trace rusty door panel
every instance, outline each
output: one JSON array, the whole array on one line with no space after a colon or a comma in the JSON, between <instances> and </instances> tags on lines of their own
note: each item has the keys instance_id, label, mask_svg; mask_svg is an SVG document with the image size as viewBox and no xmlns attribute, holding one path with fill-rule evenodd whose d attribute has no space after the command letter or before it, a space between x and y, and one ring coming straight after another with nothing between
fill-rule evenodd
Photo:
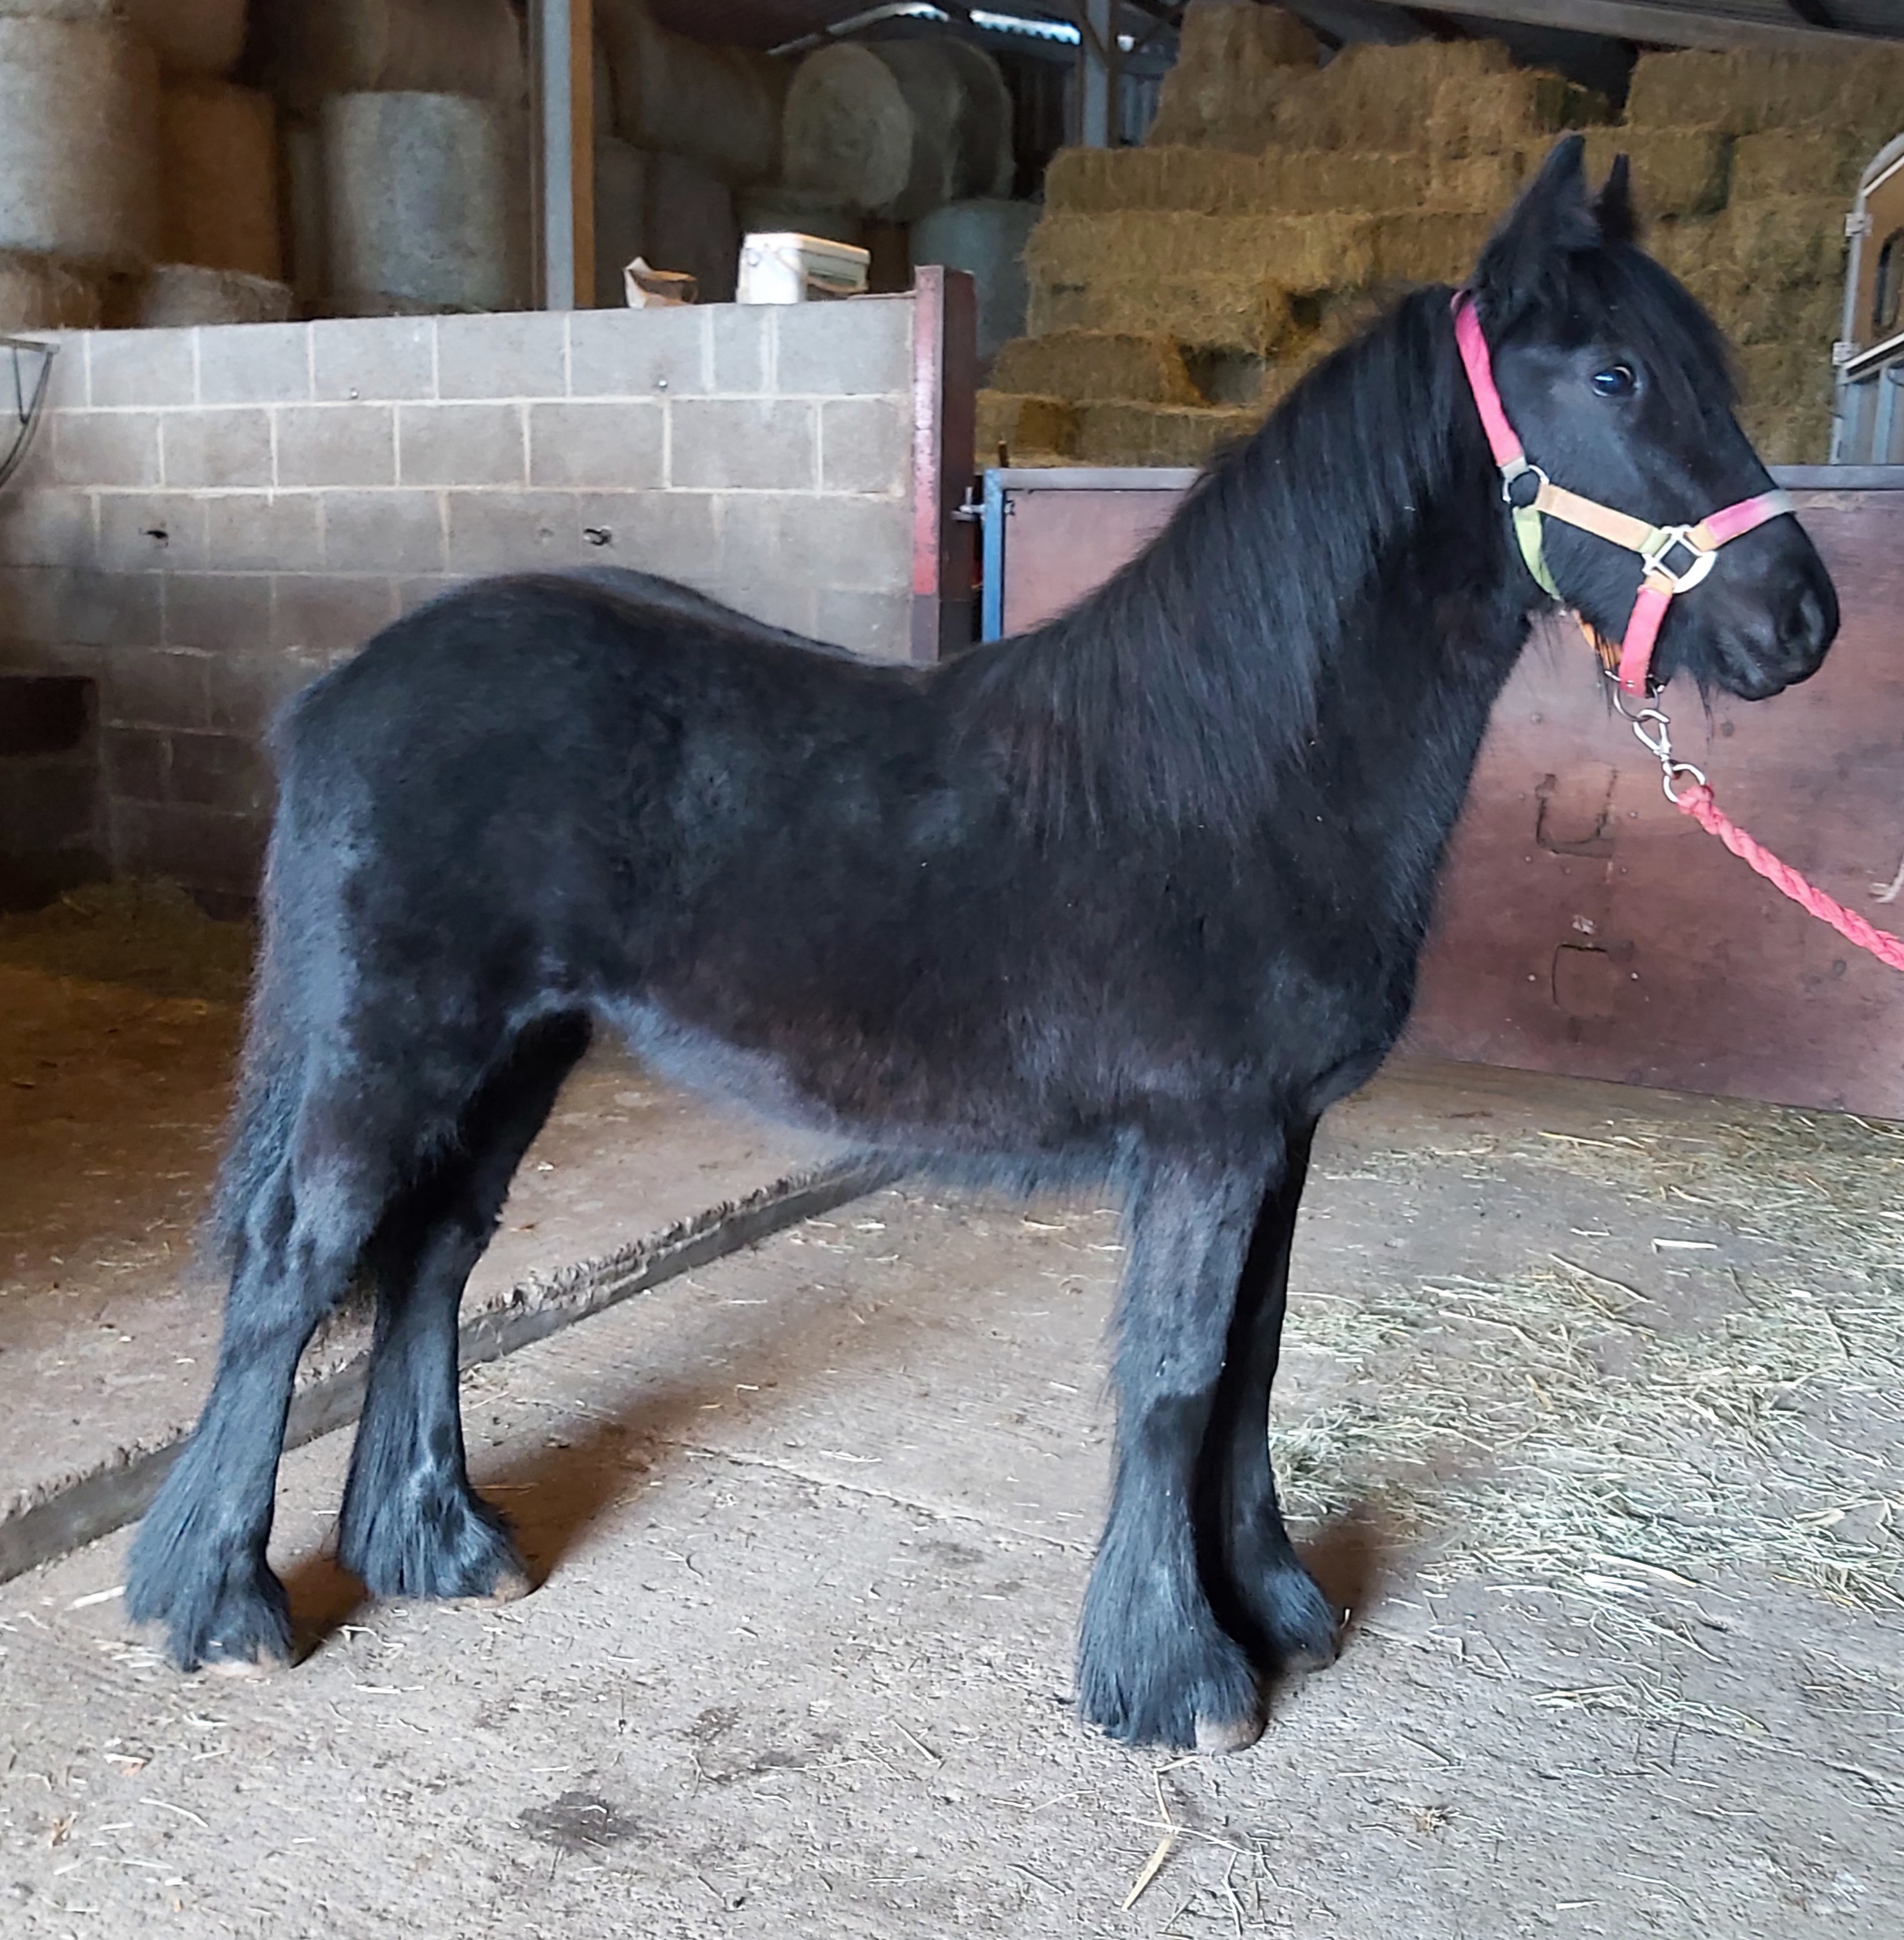
<instances>
[{"instance_id":1,"label":"rusty door panel","mask_svg":"<svg viewBox=\"0 0 1904 1940\"><path fill-rule=\"evenodd\" d=\"M1424 1052L1473 1061L1904 1118L1904 981L1789 902L1665 801L1656 764L1608 708L1602 682L1575 633L1557 623L1537 637L1497 704L1448 862L1409 1043ZM1831 657L1815 679L1768 704L1715 698L1709 717L1683 683L1668 694L1677 749L1706 768L1725 811L1832 895L1884 928L1904 928L1904 890L1887 904L1875 894L1904 872L1904 490L1799 490L1800 511L1836 579L1845 622ZM1004 591L1007 631L1035 623L1100 582L1162 524L1182 489L1173 478L1164 489L1029 490L1015 496Z\"/></svg>"}]
</instances>

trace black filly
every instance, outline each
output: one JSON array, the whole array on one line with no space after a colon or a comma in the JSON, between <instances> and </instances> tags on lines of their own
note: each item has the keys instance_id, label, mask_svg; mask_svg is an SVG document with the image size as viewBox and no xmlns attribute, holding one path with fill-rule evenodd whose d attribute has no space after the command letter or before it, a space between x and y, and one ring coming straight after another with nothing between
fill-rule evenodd
<instances>
[{"instance_id":1,"label":"black filly","mask_svg":"<svg viewBox=\"0 0 1904 1940\"><path fill-rule=\"evenodd\" d=\"M1083 1716L1118 1740L1172 1746L1245 1743L1260 1730L1265 1680L1333 1653L1335 1615L1290 1548L1265 1444L1294 1222L1319 1115L1375 1070L1404 1023L1437 868L1489 714L1544 599L1520 560L1439 287L1418 292L1305 380L1256 436L1217 462L1150 549L1062 619L927 670L862 663L635 574L501 578L458 591L397 623L294 703L279 737L282 793L264 896L266 941L219 1214L233 1274L217 1377L202 1421L137 1536L127 1600L186 1668L285 1658L286 1600L264 1557L288 1399L303 1344L360 1274L376 1291L375 1355L340 1526L340 1557L376 1595L463 1597L521 1585L507 1526L468 1484L456 1394L457 1304L522 1156L599 1020L662 1069L961 1173L1116 1180L1128 1203L1128 1264L1115 1330L1115 1483L1083 1615L1077 1682ZM1592 201L1577 139L1562 143L1482 257L1473 282L1505 404L1531 454L1561 484L1656 522L1689 522L1768 485L1733 416L1723 343L1692 299L1633 245L1623 170ZM1796 522L1781 517L1738 540L1667 619L1659 666L1757 698L1811 673L1836 627L1830 581ZM1547 557L1565 597L1608 635L1621 631L1637 580L1630 556L1555 526Z\"/></svg>"}]
</instances>

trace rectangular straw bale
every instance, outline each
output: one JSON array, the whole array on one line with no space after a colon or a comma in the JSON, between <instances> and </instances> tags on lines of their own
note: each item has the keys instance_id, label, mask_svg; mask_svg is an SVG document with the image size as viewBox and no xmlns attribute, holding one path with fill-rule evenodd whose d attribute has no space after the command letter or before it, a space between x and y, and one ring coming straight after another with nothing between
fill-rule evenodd
<instances>
[{"instance_id":1,"label":"rectangular straw bale","mask_svg":"<svg viewBox=\"0 0 1904 1940\"><path fill-rule=\"evenodd\" d=\"M1843 280L1848 243L1844 232L1845 206L1837 197L1784 196L1747 203L1736 200L1714 221L1734 266L1756 282L1784 288Z\"/></svg>"},{"instance_id":2,"label":"rectangular straw bale","mask_svg":"<svg viewBox=\"0 0 1904 1940\"><path fill-rule=\"evenodd\" d=\"M1311 214L1391 212L1420 207L1427 189L1427 158L1418 151L1392 152L1290 148L1278 145L1266 150L1257 160L1257 209L1265 213Z\"/></svg>"},{"instance_id":3,"label":"rectangular straw bale","mask_svg":"<svg viewBox=\"0 0 1904 1940\"><path fill-rule=\"evenodd\" d=\"M997 447L1002 443L1013 455L1025 451L1074 456L1080 432L1075 407L1061 397L1016 395L988 388L976 393L976 450L983 464L995 463Z\"/></svg>"},{"instance_id":4,"label":"rectangular straw bale","mask_svg":"<svg viewBox=\"0 0 1904 1940\"><path fill-rule=\"evenodd\" d=\"M1499 215L1504 212L1516 199L1529 175L1534 158L1528 150L1513 152L1456 157L1436 151L1430 155L1426 206L1436 210Z\"/></svg>"},{"instance_id":5,"label":"rectangular straw bale","mask_svg":"<svg viewBox=\"0 0 1904 1940\"><path fill-rule=\"evenodd\" d=\"M1246 269L1160 277L1107 275L1083 284L1032 284L1028 321L1028 333L1034 337L1082 329L1135 336L1166 336L1184 345L1266 356L1288 338L1293 325L1290 292L1264 276Z\"/></svg>"},{"instance_id":6,"label":"rectangular straw bale","mask_svg":"<svg viewBox=\"0 0 1904 1940\"><path fill-rule=\"evenodd\" d=\"M1841 333L1844 289L1839 282L1792 285L1767 285L1730 268L1714 273L1696 294L1735 346L1796 342L1828 347Z\"/></svg>"},{"instance_id":7,"label":"rectangular straw bale","mask_svg":"<svg viewBox=\"0 0 1904 1940\"><path fill-rule=\"evenodd\" d=\"M1732 157L1732 139L1717 127L1689 127L1653 130L1621 128L1592 130L1588 136L1586 157L1590 179L1597 183L1606 175L1616 156L1624 153L1629 160L1635 205L1643 217L1649 219L1714 214L1724 206L1729 191Z\"/></svg>"},{"instance_id":8,"label":"rectangular straw bale","mask_svg":"<svg viewBox=\"0 0 1904 1940\"><path fill-rule=\"evenodd\" d=\"M1203 401L1175 340L1163 335L1138 335L1096 331L1068 331L1009 341L998 353L992 374L993 384L1001 390L1055 395L1083 400L1109 399L1163 404L1191 405Z\"/></svg>"},{"instance_id":9,"label":"rectangular straw bale","mask_svg":"<svg viewBox=\"0 0 1904 1940\"><path fill-rule=\"evenodd\" d=\"M1382 281L1460 282L1467 276L1492 230L1494 219L1485 215L1428 211L1380 218L1376 229L1375 249L1376 277Z\"/></svg>"},{"instance_id":10,"label":"rectangular straw bale","mask_svg":"<svg viewBox=\"0 0 1904 1940\"><path fill-rule=\"evenodd\" d=\"M1431 151L1455 158L1543 149L1560 133L1609 120L1612 111L1604 97L1552 74L1517 69L1506 72L1447 79L1436 88L1426 119L1427 142Z\"/></svg>"},{"instance_id":11,"label":"rectangular straw bale","mask_svg":"<svg viewBox=\"0 0 1904 1940\"><path fill-rule=\"evenodd\" d=\"M1318 289L1365 282L1372 268L1369 218L1339 214L1293 216L1204 215L1151 210L1089 215L1053 213L1033 230L1024 254L1027 272L1034 285L1084 284L1106 277L1195 276L1220 268L1263 276L1287 289Z\"/></svg>"},{"instance_id":12,"label":"rectangular straw bale","mask_svg":"<svg viewBox=\"0 0 1904 1940\"><path fill-rule=\"evenodd\" d=\"M1830 401L1835 383L1829 342L1798 341L1762 343L1741 348L1737 352L1744 401L1761 411L1782 407L1813 407Z\"/></svg>"},{"instance_id":13,"label":"rectangular straw bale","mask_svg":"<svg viewBox=\"0 0 1904 1940\"><path fill-rule=\"evenodd\" d=\"M1815 127L1799 129L1771 129L1740 137L1733 148L1732 194L1742 201L1793 194L1839 197L1848 211L1872 151L1860 133L1839 127ZM1899 101L1899 127L1904 132L1904 101Z\"/></svg>"},{"instance_id":14,"label":"rectangular straw bale","mask_svg":"<svg viewBox=\"0 0 1904 1940\"><path fill-rule=\"evenodd\" d=\"M1247 409L1173 407L1097 401L1080 406L1078 455L1086 463L1110 465L1201 466L1221 445L1249 433L1260 422L1262 413Z\"/></svg>"},{"instance_id":15,"label":"rectangular straw bale","mask_svg":"<svg viewBox=\"0 0 1904 1940\"><path fill-rule=\"evenodd\" d=\"M1291 147L1399 152L1418 146L1421 128L1441 87L1473 87L1506 72L1511 65L1505 49L1491 41L1411 44L1397 47L1367 44L1348 47L1318 75L1283 93L1275 106L1275 139Z\"/></svg>"},{"instance_id":16,"label":"rectangular straw bale","mask_svg":"<svg viewBox=\"0 0 1904 1940\"><path fill-rule=\"evenodd\" d=\"M1854 131L1875 145L1904 120L1904 47L1808 53L1741 50L1720 53L1685 51L1642 56L1635 65L1627 99L1626 122L1637 129L1711 124L1738 136L1767 129L1815 124Z\"/></svg>"},{"instance_id":17,"label":"rectangular straw bale","mask_svg":"<svg viewBox=\"0 0 1904 1940\"><path fill-rule=\"evenodd\" d=\"M1829 462L1832 414L1829 404L1814 404L1746 407L1741 411L1741 422L1763 462L1770 465L1820 464Z\"/></svg>"},{"instance_id":18,"label":"rectangular straw bale","mask_svg":"<svg viewBox=\"0 0 1904 1940\"><path fill-rule=\"evenodd\" d=\"M1269 7L1193 4L1181 23L1177 59L1162 83L1158 111L1147 140L1159 145L1184 145L1250 151L1269 139L1277 103L1293 84L1315 69L1321 47L1306 26L1290 14Z\"/></svg>"},{"instance_id":19,"label":"rectangular straw bale","mask_svg":"<svg viewBox=\"0 0 1904 1940\"><path fill-rule=\"evenodd\" d=\"M1116 150L1073 149L1060 151L1047 169L1045 194L1046 210L1068 214L1104 214L1141 210L1165 210L1204 214L1302 214L1398 209L1419 206L1427 182L1427 162L1419 152L1372 153L1294 148L1272 145L1254 156L1208 148L1175 147Z\"/></svg>"},{"instance_id":20,"label":"rectangular straw bale","mask_svg":"<svg viewBox=\"0 0 1904 1940\"><path fill-rule=\"evenodd\" d=\"M1073 148L1060 151L1048 166L1045 181L1045 207L1049 212L1070 214L1105 214L1135 210L1171 210L1211 214L1245 211L1255 206L1259 182L1256 157L1208 148L1148 146L1122 149Z\"/></svg>"}]
</instances>

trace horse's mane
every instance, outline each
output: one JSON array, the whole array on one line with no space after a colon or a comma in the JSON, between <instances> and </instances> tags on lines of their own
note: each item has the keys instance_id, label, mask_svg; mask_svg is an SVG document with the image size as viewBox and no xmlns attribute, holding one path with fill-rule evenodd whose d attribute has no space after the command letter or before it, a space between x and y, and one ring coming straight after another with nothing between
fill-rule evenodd
<instances>
[{"instance_id":1,"label":"horse's mane","mask_svg":"<svg viewBox=\"0 0 1904 1940\"><path fill-rule=\"evenodd\" d=\"M1366 627L1376 567L1451 480L1458 438L1472 411L1453 352L1446 286L1415 290L1302 380L1256 433L1219 456L1151 544L1080 603L1040 628L970 655L967 721L1002 751L1028 815L1043 829L1203 825L1221 831L1261 808L1281 765L1311 736L1322 680L1349 627ZM1735 401L1731 359L1718 328L1678 281L1625 238L1561 254L1551 282L1519 290L1513 315L1494 315L1485 279L1480 297L1492 330L1537 310L1560 334L1626 346L1647 359L1662 401L1686 429ZM1488 517L1491 501L1477 493L1476 517Z\"/></svg>"},{"instance_id":2,"label":"horse's mane","mask_svg":"<svg viewBox=\"0 0 1904 1940\"><path fill-rule=\"evenodd\" d=\"M1032 818L1043 828L1235 824L1263 802L1278 764L1303 745L1316 718L1319 681L1351 616L1365 606L1374 569L1445 479L1451 462L1456 383L1446 288L1415 291L1304 377L1256 433L1219 456L1153 543L1077 605L1034 632L977 651L969 719L1004 750Z\"/></svg>"}]
</instances>

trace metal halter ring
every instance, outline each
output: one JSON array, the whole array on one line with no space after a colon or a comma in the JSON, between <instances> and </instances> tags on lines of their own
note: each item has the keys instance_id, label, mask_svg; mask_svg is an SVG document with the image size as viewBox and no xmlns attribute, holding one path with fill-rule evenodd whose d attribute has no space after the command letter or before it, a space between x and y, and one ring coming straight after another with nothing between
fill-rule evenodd
<instances>
[{"instance_id":1,"label":"metal halter ring","mask_svg":"<svg viewBox=\"0 0 1904 1940\"><path fill-rule=\"evenodd\" d=\"M1532 508L1541 493L1551 482L1542 468L1522 459L1517 468L1503 467L1501 493L1503 501L1514 510L1526 510ZM1534 482L1534 491L1524 499L1516 496L1516 489L1524 480L1531 478Z\"/></svg>"},{"instance_id":2,"label":"metal halter ring","mask_svg":"<svg viewBox=\"0 0 1904 1940\"><path fill-rule=\"evenodd\" d=\"M1656 543L1641 553L1645 569L1665 581L1676 595L1698 585L1717 564L1717 551L1698 544L1692 536L1693 528L1682 525L1660 528ZM1691 556L1691 565L1681 570L1667 563L1667 557L1677 548Z\"/></svg>"}]
</instances>

